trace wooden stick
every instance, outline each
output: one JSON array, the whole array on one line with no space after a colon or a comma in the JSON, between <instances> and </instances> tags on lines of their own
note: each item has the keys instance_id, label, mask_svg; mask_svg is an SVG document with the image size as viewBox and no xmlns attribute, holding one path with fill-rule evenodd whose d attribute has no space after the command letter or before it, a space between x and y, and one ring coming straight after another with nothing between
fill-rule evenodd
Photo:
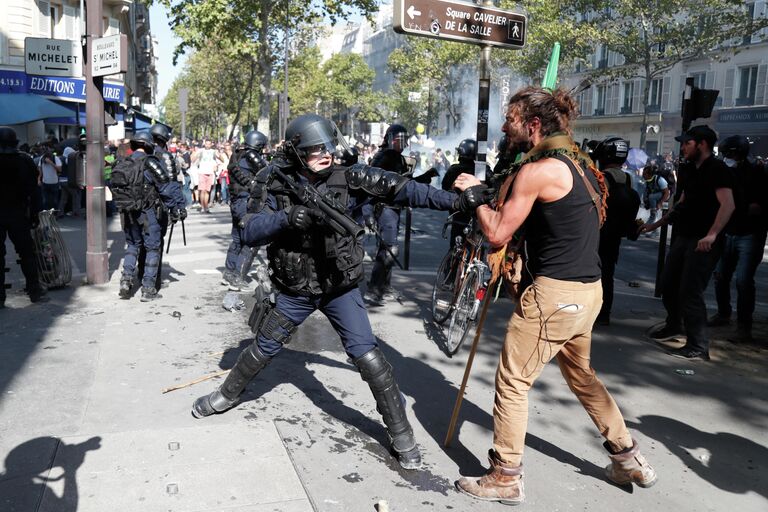
<instances>
[{"instance_id":1,"label":"wooden stick","mask_svg":"<svg viewBox=\"0 0 768 512\"><path fill-rule=\"evenodd\" d=\"M209 380L216 377L222 376L230 372L230 370L222 370L207 375L186 383L174 386L169 387L162 390L162 394L168 393L168 392L188 387L196 384L202 382Z\"/></svg>"},{"instance_id":2,"label":"wooden stick","mask_svg":"<svg viewBox=\"0 0 768 512\"><path fill-rule=\"evenodd\" d=\"M481 314L477 324L476 331L465 369L463 379L458 393L446 436L444 442L444 447L449 447L453 437L464 394L479 341L484 323L486 318L488 309L492 296L493 284L487 287L482 306Z\"/></svg>"}]
</instances>

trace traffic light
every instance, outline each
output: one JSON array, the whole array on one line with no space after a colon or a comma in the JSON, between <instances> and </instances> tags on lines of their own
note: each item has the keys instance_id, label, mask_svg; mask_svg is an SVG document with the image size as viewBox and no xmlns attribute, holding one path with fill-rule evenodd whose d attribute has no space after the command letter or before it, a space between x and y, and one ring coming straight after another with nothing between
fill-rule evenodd
<instances>
[{"instance_id":1,"label":"traffic light","mask_svg":"<svg viewBox=\"0 0 768 512\"><path fill-rule=\"evenodd\" d=\"M683 105L683 131L687 130L690 126L693 120L700 118L710 118L720 90L700 89L696 87L692 87L690 99L685 99Z\"/></svg>"}]
</instances>

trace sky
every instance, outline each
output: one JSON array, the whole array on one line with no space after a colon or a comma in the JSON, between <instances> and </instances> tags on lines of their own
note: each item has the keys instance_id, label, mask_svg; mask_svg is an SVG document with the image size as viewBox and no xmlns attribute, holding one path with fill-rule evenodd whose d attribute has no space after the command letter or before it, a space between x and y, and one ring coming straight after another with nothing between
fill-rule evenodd
<instances>
[{"instance_id":1,"label":"sky","mask_svg":"<svg viewBox=\"0 0 768 512\"><path fill-rule=\"evenodd\" d=\"M166 95L172 84L175 78L179 75L183 68L185 60L185 56L181 56L177 65L173 66L172 62L173 52L174 48L178 45L179 41L173 34L168 24L168 17L166 9L162 6L155 3L150 8L150 24L151 30L158 43L156 50L158 78L158 89L156 101L159 105Z\"/></svg>"}]
</instances>

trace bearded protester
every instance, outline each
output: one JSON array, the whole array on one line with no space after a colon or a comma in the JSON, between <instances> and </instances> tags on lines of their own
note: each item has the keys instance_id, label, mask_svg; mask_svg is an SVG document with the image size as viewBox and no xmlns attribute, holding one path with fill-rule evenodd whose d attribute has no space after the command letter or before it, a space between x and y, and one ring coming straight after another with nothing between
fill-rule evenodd
<instances>
[{"instance_id":1,"label":"bearded protester","mask_svg":"<svg viewBox=\"0 0 768 512\"><path fill-rule=\"evenodd\" d=\"M569 387L579 400L605 439L604 446L612 463L606 467L606 477L615 484L648 487L657 481L656 473L641 454L637 443L628 431L618 406L590 365L591 331L602 304L601 272L598 251L600 226L605 218L605 185L603 177L586 154L580 151L571 138L569 125L578 108L574 99L565 91L526 87L510 98L504 129L510 144L523 148L526 157L510 170L518 172L500 188L497 210L485 204L476 209L479 225L492 247L505 247L522 227L524 232L527 278L531 281L519 299L509 324L497 369L494 409L494 446L489 452L490 469L480 479L463 477L455 483L459 491L481 500L517 504L524 500L522 460L527 426L529 390L549 360L555 358ZM464 173L457 178L455 186L465 194L470 190L483 197L480 180Z\"/></svg>"}]
</instances>

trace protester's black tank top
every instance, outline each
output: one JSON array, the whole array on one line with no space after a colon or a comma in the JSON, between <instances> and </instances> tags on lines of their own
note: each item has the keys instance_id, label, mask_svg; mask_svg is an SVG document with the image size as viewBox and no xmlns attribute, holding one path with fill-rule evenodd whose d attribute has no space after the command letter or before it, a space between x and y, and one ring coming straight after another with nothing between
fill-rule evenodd
<instances>
[{"instance_id":1,"label":"protester's black tank top","mask_svg":"<svg viewBox=\"0 0 768 512\"><path fill-rule=\"evenodd\" d=\"M559 200L547 203L535 202L526 222L526 237L530 271L536 276L542 276L560 280L590 283L599 280L601 276L600 262L598 254L599 236L599 223L598 214L582 179L571 160L563 156L556 156L555 158L567 164L572 174L573 185L568 194ZM598 192L599 186L596 177L587 169L584 173Z\"/></svg>"}]
</instances>

